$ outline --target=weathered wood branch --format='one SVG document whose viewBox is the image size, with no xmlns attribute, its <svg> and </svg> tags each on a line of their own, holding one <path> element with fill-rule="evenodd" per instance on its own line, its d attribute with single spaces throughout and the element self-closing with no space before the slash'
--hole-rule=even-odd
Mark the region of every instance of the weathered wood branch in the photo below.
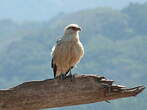
<svg viewBox="0 0 147 110">
<path fill-rule="evenodd" d="M 133 88 L 127 89 L 126 87 L 118 85 L 114 85 L 112 80 L 109 80 L 105 78 L 100 76 L 90 75 L 75 75 L 75 77 L 72 81 L 68 78 L 64 80 L 56 79 L 50 79 L 42 81 L 37 81 L 27 82 L 10 89 L 6 90 L 0 90 L 0 110 L 39 110 L 45 108 L 49 108 L 66 106 L 82 104 L 85 104 L 97 102 L 122 98 L 133 96 L 135 96 L 144 90 L 145 88 L 144 86 L 140 86 Z"/>
</svg>

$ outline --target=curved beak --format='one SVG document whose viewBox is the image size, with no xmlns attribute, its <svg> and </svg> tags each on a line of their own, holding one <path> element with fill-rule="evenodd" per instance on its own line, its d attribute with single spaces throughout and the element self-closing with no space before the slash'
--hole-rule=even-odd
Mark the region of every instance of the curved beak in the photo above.
<svg viewBox="0 0 147 110">
<path fill-rule="evenodd" d="M 82 31 L 81 27 L 80 27 L 76 29 L 79 31 Z"/>
</svg>

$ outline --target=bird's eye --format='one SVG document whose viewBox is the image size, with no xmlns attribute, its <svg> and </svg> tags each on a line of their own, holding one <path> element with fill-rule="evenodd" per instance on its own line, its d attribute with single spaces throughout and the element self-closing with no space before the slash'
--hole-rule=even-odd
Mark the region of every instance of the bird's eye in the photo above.
<svg viewBox="0 0 147 110">
<path fill-rule="evenodd" d="M 76 28 L 74 27 L 69 27 L 66 29 L 70 29 L 74 30 Z"/>
<path fill-rule="evenodd" d="M 77 28 L 75 27 L 71 27 L 72 30 L 77 30 Z"/>
<path fill-rule="evenodd" d="M 79 29 L 76 27 L 70 27 L 67 29 L 71 29 L 76 31 L 77 30 Z"/>
</svg>

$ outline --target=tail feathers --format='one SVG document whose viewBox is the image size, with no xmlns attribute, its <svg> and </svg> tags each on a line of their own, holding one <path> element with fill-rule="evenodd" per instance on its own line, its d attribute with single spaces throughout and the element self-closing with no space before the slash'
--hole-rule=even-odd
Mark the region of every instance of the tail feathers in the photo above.
<svg viewBox="0 0 147 110">
<path fill-rule="evenodd" d="M 54 78 L 56 77 L 57 68 L 56 64 L 53 63 L 53 58 L 51 62 L 51 67 L 53 68 Z"/>
</svg>

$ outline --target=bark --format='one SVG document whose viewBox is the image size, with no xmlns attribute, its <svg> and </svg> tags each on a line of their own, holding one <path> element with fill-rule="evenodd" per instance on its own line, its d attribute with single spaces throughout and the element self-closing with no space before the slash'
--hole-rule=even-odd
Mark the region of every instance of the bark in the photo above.
<svg viewBox="0 0 147 110">
<path fill-rule="evenodd" d="M 41 81 L 36 81 L 26 82 L 13 88 L 11 88 L 7 90 L 0 90 L 0 110 L 38 110 L 46 108 L 50 108 L 68 106 L 75 105 L 92 103 L 115 99 L 128 97 L 133 96 L 135 96 L 144 90 L 145 88 L 144 86 L 140 86 L 132 88 L 127 88 L 124 86 L 118 85 L 114 85 L 113 83 L 114 81 L 106 79 L 105 77 L 92 75 L 75 75 L 72 82 L 70 78 L 64 79 L 66 80 L 56 79 L 49 79 Z"/>
</svg>

